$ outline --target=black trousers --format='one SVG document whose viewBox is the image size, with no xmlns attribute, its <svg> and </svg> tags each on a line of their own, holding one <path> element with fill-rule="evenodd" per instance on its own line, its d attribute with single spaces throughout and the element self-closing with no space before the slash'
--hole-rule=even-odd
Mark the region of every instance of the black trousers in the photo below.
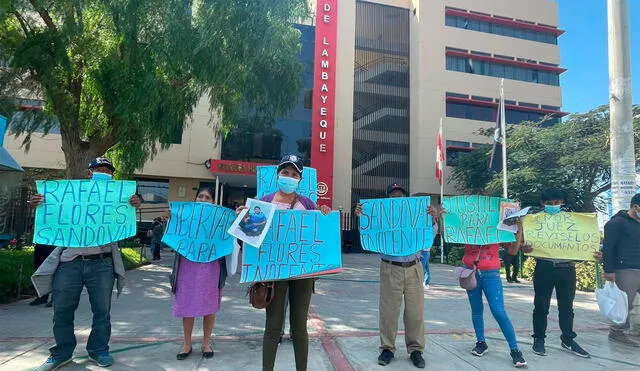
<svg viewBox="0 0 640 371">
<path fill-rule="evenodd" d="M 576 271 L 574 266 L 555 266 L 553 262 L 537 259 L 533 280 L 535 293 L 534 298 L 533 325 L 533 337 L 536 338 L 544 339 L 547 327 L 547 318 L 549 311 L 552 293 L 555 288 L 559 314 L 559 325 L 562 333 L 561 340 L 569 345 L 576 335 L 573 329 L 574 316 L 573 305 L 576 289 Z"/>
<path fill-rule="evenodd" d="M 519 258 L 517 255 L 515 256 L 505 253 L 503 257 L 506 275 L 507 279 L 515 280 L 518 276 L 519 270 Z M 513 266 L 513 272 L 510 271 Z"/>
</svg>

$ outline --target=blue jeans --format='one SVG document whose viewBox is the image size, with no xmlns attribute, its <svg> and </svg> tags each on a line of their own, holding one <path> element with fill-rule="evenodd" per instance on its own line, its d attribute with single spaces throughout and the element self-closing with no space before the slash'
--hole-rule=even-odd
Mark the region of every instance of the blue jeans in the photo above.
<svg viewBox="0 0 640 371">
<path fill-rule="evenodd" d="M 86 348 L 89 356 L 96 356 L 108 352 L 111 333 L 110 313 L 112 293 L 115 277 L 112 257 L 87 261 L 79 257 L 72 261 L 60 263 L 53 280 L 53 307 L 54 311 L 53 324 L 53 331 L 56 345 L 49 349 L 52 357 L 62 360 L 70 359 L 77 344 L 74 332 L 74 320 L 75 312 L 78 306 L 83 286 L 87 289 L 93 315 L 92 327 Z"/>
<path fill-rule="evenodd" d="M 426 251 L 422 251 L 421 256 L 422 264 L 424 272 L 424 284 L 427 285 L 430 283 L 430 271 L 429 264 L 430 254 L 430 250 Z"/>
<path fill-rule="evenodd" d="M 481 342 L 485 341 L 484 329 L 483 308 L 482 293 L 484 292 L 491 311 L 494 318 L 498 323 L 509 345 L 510 349 L 517 349 L 518 347 L 514 328 L 504 308 L 503 288 L 499 270 L 488 270 L 486 271 L 478 271 L 476 274 L 478 284 L 475 289 L 467 292 L 472 312 L 472 321 L 476 335 L 477 341 Z"/>
</svg>

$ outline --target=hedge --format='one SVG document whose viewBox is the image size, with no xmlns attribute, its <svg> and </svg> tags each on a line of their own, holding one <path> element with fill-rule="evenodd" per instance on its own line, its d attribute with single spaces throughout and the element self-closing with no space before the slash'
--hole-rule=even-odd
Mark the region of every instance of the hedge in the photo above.
<svg viewBox="0 0 640 371">
<path fill-rule="evenodd" d="M 591 292 L 595 291 L 596 285 L 596 273 L 595 262 L 576 262 L 576 288 L 581 291 Z M 533 278 L 536 262 L 534 258 L 530 257 L 526 257 L 523 267 L 523 278 L 531 281 Z"/>
<path fill-rule="evenodd" d="M 31 276 L 34 272 L 33 260 L 34 250 L 32 246 L 21 250 L 14 250 L 0 249 L 0 303 L 6 303 L 17 300 L 36 295 L 36 292 L 31 283 Z M 139 249 L 133 248 L 122 248 L 120 249 L 126 271 L 149 263 L 145 257 L 140 255 Z"/>
</svg>

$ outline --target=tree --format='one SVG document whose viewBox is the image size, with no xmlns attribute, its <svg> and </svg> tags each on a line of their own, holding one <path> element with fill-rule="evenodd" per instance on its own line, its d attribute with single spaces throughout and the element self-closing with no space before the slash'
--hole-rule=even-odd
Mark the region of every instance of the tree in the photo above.
<svg viewBox="0 0 640 371">
<path fill-rule="evenodd" d="M 605 207 L 597 196 L 610 189 L 609 114 L 609 106 L 603 106 L 585 113 L 571 115 L 566 121 L 549 127 L 542 123 L 526 123 L 508 126 L 507 135 L 508 189 L 510 198 L 519 199 L 523 205 L 539 205 L 539 193 L 545 188 L 554 187 L 563 190 L 567 195 L 567 206 L 573 210 L 591 212 Z M 462 156 L 452 173 L 452 178 L 465 192 L 493 195 L 502 195 L 502 174 L 497 174 L 488 168 L 491 151 L 491 146 L 484 146 Z M 640 149 L 640 106 L 634 106 L 634 131 L 636 149 Z M 640 161 L 640 152 L 636 151 L 637 161 Z"/>
<path fill-rule="evenodd" d="M 89 160 L 110 151 L 126 174 L 140 167 L 161 148 L 166 148 L 177 132 L 182 132 L 185 120 L 203 94 L 222 119 L 213 128 L 224 134 L 234 126 L 240 113 L 246 111 L 270 118 L 284 115 L 297 99 L 303 66 L 298 60 L 299 32 L 292 27 L 290 20 L 305 16 L 306 4 L 303 0 L 0 0 L 0 58 L 9 59 L 9 68 L 0 68 L 0 113 L 12 118 L 11 127 L 16 136 L 25 134 L 24 145 L 28 146 L 31 134 L 59 126 L 68 178 L 80 177 Z M 22 98 L 33 93 L 45 101 L 44 110 L 29 110 L 15 114 L 19 103 L 15 98 Z"/>
</svg>

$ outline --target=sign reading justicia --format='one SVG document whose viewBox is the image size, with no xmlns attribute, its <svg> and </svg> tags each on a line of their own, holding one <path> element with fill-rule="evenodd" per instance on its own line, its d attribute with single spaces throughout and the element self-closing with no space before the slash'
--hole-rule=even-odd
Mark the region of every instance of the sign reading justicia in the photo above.
<svg viewBox="0 0 640 371">
<path fill-rule="evenodd" d="M 317 169 L 318 187 L 318 204 L 331 206 L 332 202 L 334 151 L 335 111 L 336 63 L 337 21 L 337 0 L 318 0 L 317 7 L 315 36 L 314 77 L 314 89 L 313 94 L 311 166 Z"/>
</svg>

